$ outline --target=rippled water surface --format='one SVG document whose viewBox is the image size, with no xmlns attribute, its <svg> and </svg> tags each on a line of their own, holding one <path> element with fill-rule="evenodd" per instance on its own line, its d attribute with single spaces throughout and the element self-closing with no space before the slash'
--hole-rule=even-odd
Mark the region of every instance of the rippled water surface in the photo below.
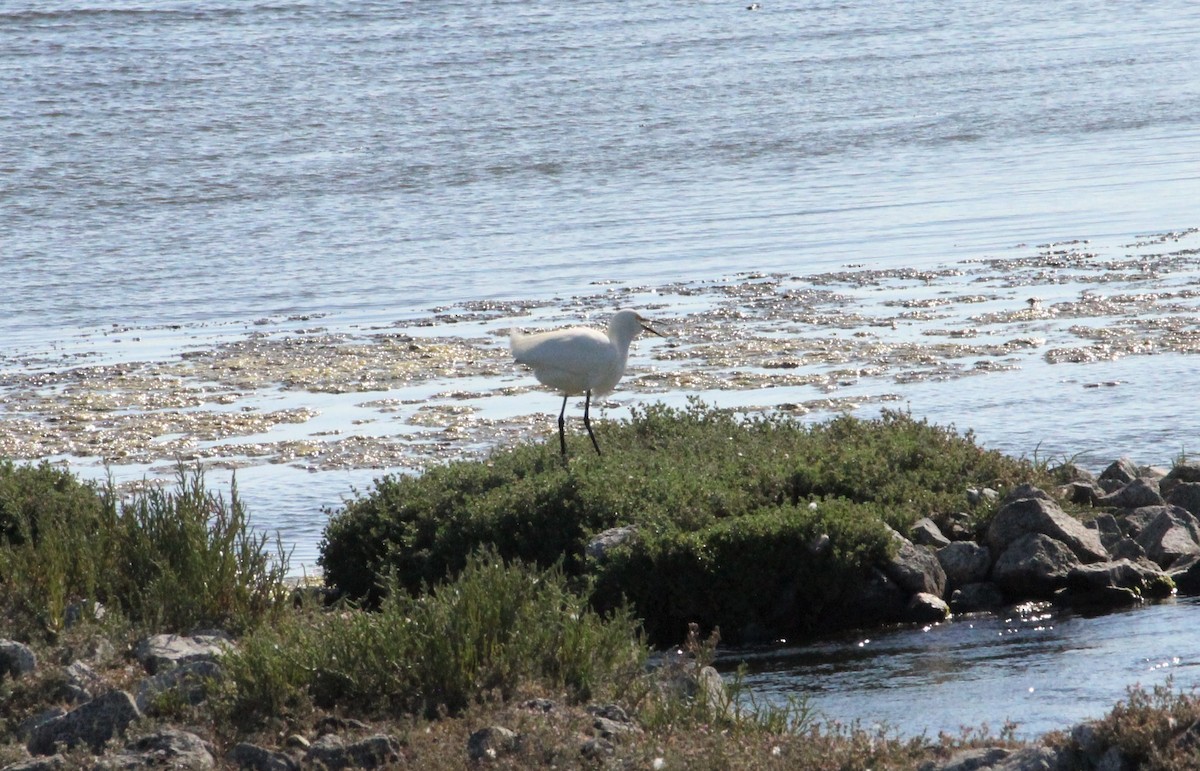
<svg viewBox="0 0 1200 771">
<path fill-rule="evenodd" d="M 232 467 L 255 521 L 296 546 L 295 564 L 312 569 L 325 511 L 382 473 L 489 448 L 545 428 L 557 402 L 506 361 L 503 329 L 601 320 L 618 304 L 650 310 L 671 338 L 639 344 L 625 388 L 600 411 L 618 419 L 631 401 L 701 396 L 718 404 L 811 416 L 892 406 L 976 432 L 982 444 L 1018 454 L 1075 455 L 1097 467 L 1122 454 L 1160 465 L 1197 447 L 1200 424 L 1190 397 L 1196 364 L 1200 174 L 1200 6 L 1180 0 L 1141 4 L 874 2 L 739 2 L 539 4 L 461 0 L 434 2 L 19 2 L 0 5 L 0 441 L 20 458 L 50 457 L 90 476 L 170 477 L 173 456 L 205 462 L 220 486 Z M 966 629 L 958 624 L 918 639 L 947 640 Z"/>
<path fill-rule="evenodd" d="M 959 735 L 963 729 L 986 727 L 998 733 L 1006 722 L 1014 723 L 1016 736 L 1031 738 L 1102 716 L 1135 685 L 1147 689 L 1167 685 L 1176 690 L 1189 690 L 1200 684 L 1200 648 L 1193 627 L 1198 600 L 1192 598 L 1093 617 L 1078 616 L 1039 606 L 1025 606 L 1002 616 L 961 619 L 931 627 L 884 631 L 796 647 L 782 646 L 769 651 L 729 653 L 717 664 L 728 672 L 745 663 L 745 682 L 759 698 L 782 705 L 795 698 L 805 699 L 816 720 L 906 736 Z"/>
</svg>

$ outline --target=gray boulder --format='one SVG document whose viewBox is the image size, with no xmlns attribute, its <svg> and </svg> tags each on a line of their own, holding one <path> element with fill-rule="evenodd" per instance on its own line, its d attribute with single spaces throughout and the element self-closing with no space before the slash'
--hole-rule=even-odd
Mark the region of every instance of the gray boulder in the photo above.
<svg viewBox="0 0 1200 771">
<path fill-rule="evenodd" d="M 1085 527 L 1096 531 L 1104 548 L 1111 554 L 1112 550 L 1121 542 L 1127 538 L 1116 519 L 1111 513 L 1102 513 L 1085 523 Z"/>
<path fill-rule="evenodd" d="M 1002 555 L 1013 543 L 1029 534 L 1042 534 L 1064 545 L 1082 562 L 1103 562 L 1110 558 L 1096 530 L 1090 530 L 1077 520 L 1066 513 L 1053 501 L 1040 497 L 1028 497 L 1015 500 L 1005 505 L 997 512 L 989 526 L 986 541 L 993 554 Z"/>
<path fill-rule="evenodd" d="M 305 757 L 306 763 L 319 764 L 330 771 L 349 768 L 383 768 L 399 762 L 401 745 L 395 738 L 387 735 L 375 735 L 348 744 L 335 734 L 328 734 L 321 737 L 310 746 Z"/>
<path fill-rule="evenodd" d="M 1138 478 L 1139 472 L 1137 466 L 1128 458 L 1123 457 L 1109 465 L 1100 475 L 1097 481 L 1106 492 L 1111 493 L 1123 487 Z"/>
<path fill-rule="evenodd" d="M 69 748 L 84 745 L 98 753 L 107 741 L 124 733 L 129 724 L 141 716 L 132 696 L 125 691 L 110 691 L 60 716 L 40 723 L 33 728 L 27 744 L 28 751 L 34 755 L 51 755 L 57 751 L 57 744 Z"/>
<path fill-rule="evenodd" d="M 917 521 L 909 530 L 909 538 L 913 544 L 920 546 L 928 546 L 936 548 L 943 547 L 950 543 L 950 539 L 946 537 L 938 526 L 932 519 L 926 517 Z"/>
<path fill-rule="evenodd" d="M 1062 490 L 1063 497 L 1073 503 L 1083 505 L 1093 505 L 1107 493 L 1095 481 L 1075 481 L 1066 485 Z"/>
<path fill-rule="evenodd" d="M 988 547 L 969 541 L 955 541 L 936 551 L 936 556 L 946 576 L 948 587 L 955 588 L 985 580 L 991 568 L 991 554 Z"/>
<path fill-rule="evenodd" d="M 165 729 L 128 743 L 123 751 L 117 755 L 105 758 L 95 765 L 96 771 L 122 771 L 136 769 L 155 768 L 186 769 L 190 771 L 199 771 L 216 768 L 211 745 L 196 735 L 186 731 L 174 729 Z"/>
<path fill-rule="evenodd" d="M 946 586 L 946 576 L 935 554 L 927 549 L 915 545 L 893 529 L 891 535 L 898 545 L 897 553 L 883 568 L 884 573 L 910 595 L 920 592 L 928 593 L 940 597 L 944 595 Z"/>
<path fill-rule="evenodd" d="M 935 595 L 920 592 L 913 595 L 905 609 L 904 620 L 908 622 L 921 624 L 936 623 L 946 620 L 950 615 L 950 606 L 941 598 Z"/>
<path fill-rule="evenodd" d="M 961 614 L 988 611 L 992 611 L 1004 605 L 1005 599 L 1003 593 L 994 582 L 978 582 L 965 585 L 953 591 L 950 603 L 951 610 L 955 613 Z"/>
<path fill-rule="evenodd" d="M 971 514 L 964 512 L 952 512 L 939 516 L 939 531 L 952 541 L 969 541 L 975 539 L 975 521 Z"/>
<path fill-rule="evenodd" d="M 631 525 L 611 528 L 595 535 L 585 547 L 585 553 L 588 557 L 598 560 L 603 560 L 612 549 L 627 542 L 637 535 L 637 526 Z"/>
<path fill-rule="evenodd" d="M 1107 495 L 1101 497 L 1095 501 L 1095 505 L 1100 506 L 1128 509 L 1134 509 L 1149 506 L 1162 505 L 1164 501 L 1159 491 L 1157 482 L 1144 478 L 1138 478 Z"/>
<path fill-rule="evenodd" d="M 276 752 L 248 743 L 239 743 L 233 747 L 228 754 L 228 759 L 240 769 L 248 769 L 252 771 L 299 771 L 300 767 L 299 763 L 284 753 Z"/>
<path fill-rule="evenodd" d="M 1136 538 L 1137 543 L 1143 548 L 1150 559 L 1161 567 L 1167 568 L 1181 557 L 1194 554 L 1200 554 L 1200 522 L 1184 508 L 1164 505 L 1139 509 L 1134 513 L 1144 518 L 1149 518 L 1149 522 L 1139 533 Z"/>
<path fill-rule="evenodd" d="M 1170 567 L 1167 572 L 1175 584 L 1178 594 L 1192 596 L 1200 594 L 1200 555 L 1189 555 L 1178 559 Z"/>
<path fill-rule="evenodd" d="M 1200 516 L 1200 482 L 1178 482 L 1165 495 L 1165 502 L 1185 509 L 1194 516 Z"/>
<path fill-rule="evenodd" d="M 1123 559 L 1111 563 L 1082 565 L 1070 571 L 1067 577 L 1066 590 L 1058 599 L 1073 605 L 1094 607 L 1111 606 L 1115 607 L 1139 603 L 1145 599 L 1160 599 L 1171 595 L 1174 587 L 1173 583 L 1166 573 L 1154 567 Z"/>
<path fill-rule="evenodd" d="M 22 643 L 10 640 L 0 640 L 0 678 L 11 674 L 14 678 L 37 670 L 37 657 L 30 647 Z"/>
<path fill-rule="evenodd" d="M 84 703 L 105 690 L 106 686 L 104 680 L 88 665 L 81 661 L 76 661 L 65 668 L 65 680 L 61 689 L 61 695 L 64 701 L 77 705 Z"/>
<path fill-rule="evenodd" d="M 210 634 L 201 634 L 186 636 L 171 634 L 156 635 L 139 642 L 134 654 L 151 675 L 165 669 L 195 661 L 215 661 L 232 646 L 230 639 L 225 633 L 215 632 Z"/>
<path fill-rule="evenodd" d="M 1004 748 L 992 747 L 963 749 L 955 751 L 945 761 L 927 761 L 919 767 L 919 771 L 984 771 L 991 769 L 1011 756 L 1014 751 Z"/>
<path fill-rule="evenodd" d="M 1187 461 L 1174 465 L 1160 481 L 1160 489 L 1163 495 L 1169 495 L 1178 484 L 1193 484 L 1200 483 L 1200 461 Z"/>
<path fill-rule="evenodd" d="M 906 591 L 879 569 L 871 568 L 864 582 L 858 585 L 837 603 L 827 609 L 823 615 L 823 623 L 836 628 L 850 628 L 873 625 L 883 622 L 899 621 L 902 617 L 912 592 Z"/>
<path fill-rule="evenodd" d="M 520 737 L 516 732 L 501 726 L 491 726 L 476 731 L 468 738 L 467 747 L 469 757 L 473 761 L 493 760 L 502 755 L 509 754 L 518 750 L 520 745 Z"/>
<path fill-rule="evenodd" d="M 1070 572 L 1082 564 L 1074 552 L 1064 543 L 1039 532 L 1028 532 L 1011 543 L 1001 554 L 992 568 L 992 578 L 1007 595 L 1018 597 L 1037 597 L 1048 598 L 1065 585 Z"/>
<path fill-rule="evenodd" d="M 180 699 L 185 703 L 193 706 L 202 703 L 208 696 L 209 683 L 223 678 L 223 671 L 218 663 L 207 660 L 193 660 L 165 670 L 144 679 L 139 684 L 136 697 L 137 707 L 144 713 L 152 711 L 154 703 L 160 696 L 169 692 Z"/>
</svg>

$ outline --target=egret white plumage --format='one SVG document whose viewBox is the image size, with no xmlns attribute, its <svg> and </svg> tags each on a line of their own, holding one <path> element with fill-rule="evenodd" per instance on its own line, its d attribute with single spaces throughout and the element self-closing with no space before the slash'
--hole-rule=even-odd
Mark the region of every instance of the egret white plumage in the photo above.
<svg viewBox="0 0 1200 771">
<path fill-rule="evenodd" d="M 574 327 L 524 335 L 514 329 L 509 335 L 515 361 L 530 367 L 538 381 L 563 394 L 563 402 L 558 421 L 561 454 L 567 456 L 564 429 L 567 400 L 573 395 L 585 394 L 584 424 L 597 454 L 601 452 L 590 423 L 590 401 L 593 395 L 601 396 L 612 391 L 624 375 L 630 343 L 643 331 L 662 336 L 651 328 L 648 321 L 633 310 L 624 309 L 614 314 L 609 321 L 606 334 L 590 327 Z"/>
</svg>

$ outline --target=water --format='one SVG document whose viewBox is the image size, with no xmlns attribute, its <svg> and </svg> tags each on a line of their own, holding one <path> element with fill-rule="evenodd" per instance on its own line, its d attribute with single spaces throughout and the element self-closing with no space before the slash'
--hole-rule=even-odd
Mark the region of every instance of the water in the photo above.
<svg viewBox="0 0 1200 771">
<path fill-rule="evenodd" d="M 717 665 L 728 674 L 744 664 L 744 682 L 761 701 L 783 705 L 797 698 L 805 700 L 817 721 L 906 736 L 957 735 L 984 726 L 996 733 L 1011 721 L 1016 736 L 1029 739 L 1102 717 L 1136 685 L 1148 690 L 1160 685 L 1186 692 L 1200 684 L 1200 657 L 1192 624 L 1199 600 L 1192 598 L 1097 616 L 1081 616 L 1038 606 L 996 617 L 967 618 L 929 627 L 865 633 L 803 646 L 782 645 L 770 650 L 726 653 Z"/>
<path fill-rule="evenodd" d="M 952 265 L 1052 241 L 1090 239 L 1118 258 L 1141 235 L 1195 227 L 1200 196 L 1200 7 L 1182 0 L 1140 4 L 1004 3 L 769 2 L 751 13 L 744 2 L 531 4 L 515 2 L 36 2 L 0 2 L 0 375 L 100 361 L 177 363 L 180 354 L 260 332 L 280 336 L 316 324 L 336 335 L 407 327 L 435 307 L 528 300 L 542 309 L 517 323 L 558 322 L 600 312 L 605 295 L 658 302 L 656 314 L 685 323 L 689 297 L 652 288 L 679 282 L 716 286 L 741 270 L 804 276 L 854 265 L 877 269 Z M 1095 466 L 1126 452 L 1145 463 L 1165 463 L 1195 445 L 1200 422 L 1183 396 L 1195 368 L 1185 352 L 1076 365 L 1048 365 L 1037 350 L 1012 362 L 1016 369 L 952 382 L 847 386 L 850 397 L 895 391 L 913 414 L 975 430 L 983 444 L 1017 454 L 1084 455 Z M 305 569 L 313 567 L 324 512 L 394 465 L 317 470 L 295 463 L 257 463 L 238 470 L 240 489 L 259 525 L 280 531 Z M 354 398 L 271 387 L 241 394 L 231 409 L 314 408 L 322 415 L 310 425 L 271 428 L 268 437 L 311 439 L 318 427 L 398 436 L 412 426 L 359 406 L 368 397 L 478 406 L 481 416 L 552 409 L 530 395 L 460 401 L 437 394 L 459 384 L 441 381 Z M 748 406 L 811 399 L 813 389 L 704 390 L 717 403 Z M 1037 280 L 995 292 L 1016 305 L 1035 290 L 1050 301 L 1071 299 L 1080 289 Z M 902 298 L 922 290 L 911 283 L 853 293 L 856 302 Z M 116 464 L 118 478 L 163 475 L 161 464 Z M 97 458 L 62 457 L 83 474 L 104 474 Z M 966 274 L 934 287 L 948 294 L 975 291 Z M 1200 282 L 1194 263 L 1168 277 L 1183 288 Z M 0 412 L 5 431 L 25 414 L 8 399 Z M 514 321 L 498 317 L 463 334 L 489 335 Z M 525 381 L 514 373 L 482 379 L 506 388 Z M 458 334 L 460 326 L 435 326 L 420 333 Z M 1083 385 L 1120 380 L 1120 388 L 1085 389 Z M 648 396 L 631 386 L 620 405 Z M 642 345 L 639 362 L 661 349 Z M 653 395 L 682 402 L 686 392 Z"/>
</svg>

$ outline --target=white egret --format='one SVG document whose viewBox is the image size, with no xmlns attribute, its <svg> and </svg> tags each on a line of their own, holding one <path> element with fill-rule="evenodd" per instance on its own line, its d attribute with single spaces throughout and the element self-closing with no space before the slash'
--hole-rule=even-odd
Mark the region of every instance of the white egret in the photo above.
<svg viewBox="0 0 1200 771">
<path fill-rule="evenodd" d="M 526 335 L 513 329 L 510 333 L 510 342 L 515 361 L 530 367 L 537 380 L 563 394 L 564 398 L 558 421 L 561 454 L 567 456 L 564 430 L 566 405 L 570 396 L 583 393 L 585 397 L 584 423 L 597 454 L 601 452 L 590 424 L 590 401 L 593 395 L 601 396 L 612 391 L 624 375 L 630 342 L 644 330 L 652 334 L 662 336 L 649 326 L 649 322 L 632 309 L 615 312 L 609 321 L 606 334 L 589 327 L 574 327 Z"/>
</svg>

